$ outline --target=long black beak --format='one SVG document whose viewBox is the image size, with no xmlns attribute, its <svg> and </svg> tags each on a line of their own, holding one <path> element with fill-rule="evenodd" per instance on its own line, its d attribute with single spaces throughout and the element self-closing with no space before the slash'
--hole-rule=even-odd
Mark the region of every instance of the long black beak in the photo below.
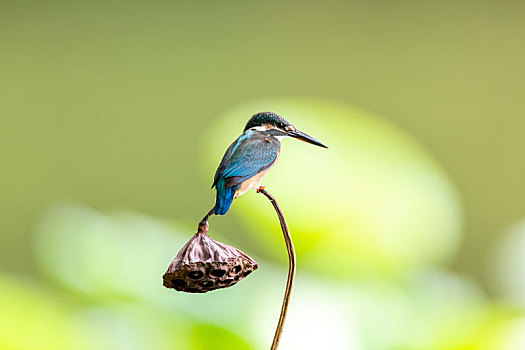
<svg viewBox="0 0 525 350">
<path fill-rule="evenodd" d="M 288 131 L 288 135 L 290 136 L 298 139 L 312 144 L 318 146 L 325 148 L 329 147 L 325 145 L 319 141 L 312 137 L 298 130 L 294 130 L 296 131 Z"/>
</svg>

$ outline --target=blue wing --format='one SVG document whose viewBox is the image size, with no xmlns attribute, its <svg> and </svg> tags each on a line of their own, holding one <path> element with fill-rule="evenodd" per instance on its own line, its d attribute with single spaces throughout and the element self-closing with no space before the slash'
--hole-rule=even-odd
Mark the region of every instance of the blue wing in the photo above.
<svg viewBox="0 0 525 350">
<path fill-rule="evenodd" d="M 280 147 L 280 142 L 275 138 L 258 131 L 248 130 L 239 137 L 227 150 L 216 172 L 212 187 L 217 186 L 217 197 L 215 210 L 215 214 L 223 215 L 228 211 L 234 196 L 236 190 L 241 183 L 268 168 L 274 163 L 277 158 Z"/>
<path fill-rule="evenodd" d="M 271 166 L 275 161 L 278 155 L 280 147 L 280 142 L 275 138 L 256 131 L 249 130 L 239 137 L 237 141 L 228 149 L 216 173 L 216 181 L 221 177 L 227 180 L 226 187 L 230 187 L 239 184 Z"/>
</svg>

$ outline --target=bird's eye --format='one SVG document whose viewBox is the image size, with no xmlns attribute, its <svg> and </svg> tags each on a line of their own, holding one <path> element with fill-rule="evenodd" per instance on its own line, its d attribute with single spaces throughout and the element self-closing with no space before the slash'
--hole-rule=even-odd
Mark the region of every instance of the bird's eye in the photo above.
<svg viewBox="0 0 525 350">
<path fill-rule="evenodd" d="M 284 129 L 284 123 L 280 122 L 279 124 L 278 122 L 278 128 L 283 129 Z"/>
</svg>

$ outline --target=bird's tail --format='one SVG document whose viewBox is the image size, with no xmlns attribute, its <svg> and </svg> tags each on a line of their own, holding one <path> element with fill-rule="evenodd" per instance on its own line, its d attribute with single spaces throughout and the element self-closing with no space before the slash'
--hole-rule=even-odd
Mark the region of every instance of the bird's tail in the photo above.
<svg viewBox="0 0 525 350">
<path fill-rule="evenodd" d="M 225 187 L 225 179 L 221 177 L 218 181 L 216 187 L 217 191 L 216 202 L 214 209 L 214 215 L 225 215 L 229 209 L 231 205 L 235 195 L 238 186 L 237 185 L 229 187 Z"/>
</svg>

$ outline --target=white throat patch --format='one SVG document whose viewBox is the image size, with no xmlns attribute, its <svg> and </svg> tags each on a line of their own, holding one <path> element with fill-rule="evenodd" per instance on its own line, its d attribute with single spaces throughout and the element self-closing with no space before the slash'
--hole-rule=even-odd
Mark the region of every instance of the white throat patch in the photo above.
<svg viewBox="0 0 525 350">
<path fill-rule="evenodd" d="M 250 130 L 259 131 L 266 131 L 270 129 L 264 126 L 256 126 L 251 128 L 250 129 Z M 291 136 L 287 135 L 280 135 L 278 136 L 272 136 L 274 137 L 281 141 L 286 138 Z"/>
</svg>

